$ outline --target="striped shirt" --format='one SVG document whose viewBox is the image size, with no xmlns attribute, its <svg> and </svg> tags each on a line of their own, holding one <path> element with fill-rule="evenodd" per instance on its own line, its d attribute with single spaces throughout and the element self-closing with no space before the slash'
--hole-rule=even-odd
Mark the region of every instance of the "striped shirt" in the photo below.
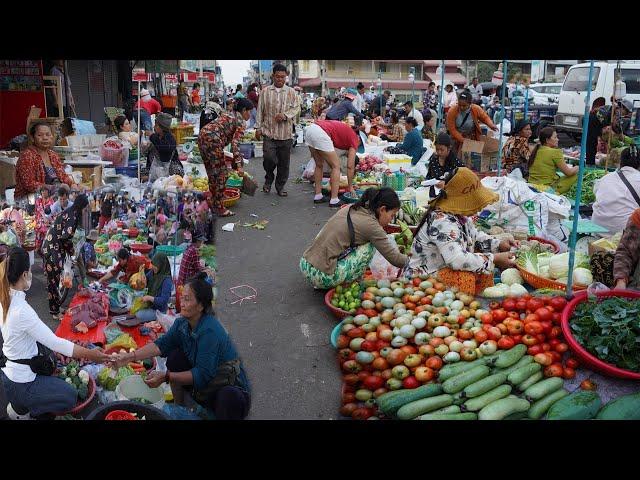
<svg viewBox="0 0 640 480">
<path fill-rule="evenodd" d="M 285 85 L 277 92 L 275 86 L 271 85 L 264 88 L 259 96 L 256 123 L 256 129 L 260 129 L 264 136 L 277 140 L 288 140 L 292 138 L 293 134 L 293 127 L 296 116 L 300 113 L 300 99 L 294 89 Z M 279 113 L 283 113 L 287 116 L 287 121 L 281 122 L 276 122 L 275 117 Z"/>
</svg>

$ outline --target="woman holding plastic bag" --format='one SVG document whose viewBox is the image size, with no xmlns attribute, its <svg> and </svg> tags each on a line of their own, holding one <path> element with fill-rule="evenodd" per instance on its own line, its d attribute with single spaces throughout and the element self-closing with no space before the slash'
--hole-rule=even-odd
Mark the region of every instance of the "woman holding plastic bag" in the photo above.
<svg viewBox="0 0 640 480">
<path fill-rule="evenodd" d="M 402 275 L 409 277 L 420 275 L 437 275 L 443 283 L 471 295 L 476 295 L 493 284 L 494 265 L 503 269 L 515 266 L 515 256 L 508 251 L 515 243 L 507 240 L 503 241 L 476 230 L 471 217 L 499 199 L 498 195 L 482 185 L 478 177 L 466 167 L 456 169 L 438 196 L 433 200 L 418 227 L 411 250 L 412 256 Z"/>
<path fill-rule="evenodd" d="M 409 258 L 400 252 L 397 246 L 389 241 L 383 227 L 387 226 L 400 209 L 400 201 L 395 191 L 389 188 L 370 188 L 364 193 L 359 201 L 347 208 L 340 209 L 327 223 L 319 233 L 312 244 L 305 252 L 300 261 L 300 269 L 304 277 L 317 289 L 331 289 L 338 285 L 359 279 L 363 275 L 374 255 L 376 248 L 393 266 L 401 268 L 407 264 Z"/>
<path fill-rule="evenodd" d="M 166 254 L 159 252 L 153 256 L 151 269 L 146 273 L 147 285 L 147 295 L 142 297 L 142 301 L 150 304 L 150 308 L 145 308 L 138 310 L 135 314 L 138 320 L 142 322 L 148 322 L 156 320 L 156 312 L 166 313 L 168 309 L 168 304 L 171 294 L 173 286 L 170 263 Z"/>
<path fill-rule="evenodd" d="M 42 248 L 47 283 L 49 306 L 50 313 L 55 320 L 59 320 L 61 302 L 59 292 L 59 285 L 66 256 L 73 256 L 74 252 L 73 238 L 81 222 L 83 210 L 88 206 L 88 198 L 84 193 L 77 197 L 72 205 L 57 216 L 52 226 L 48 231 L 43 243 Z"/>
<path fill-rule="evenodd" d="M 149 181 L 153 182 L 159 178 L 168 177 L 172 175 L 184 176 L 184 170 L 179 160 L 176 140 L 170 130 L 172 119 L 171 115 L 161 112 L 156 115 L 156 120 L 154 128 L 154 133 L 150 137 L 150 141 L 149 152 L 147 158 L 147 168 L 149 172 Z"/>
</svg>

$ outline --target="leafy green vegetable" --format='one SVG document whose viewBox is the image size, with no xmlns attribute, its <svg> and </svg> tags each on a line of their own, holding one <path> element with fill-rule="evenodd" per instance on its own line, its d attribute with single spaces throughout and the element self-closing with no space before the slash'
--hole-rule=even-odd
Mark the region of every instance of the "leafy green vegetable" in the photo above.
<svg viewBox="0 0 640 480">
<path fill-rule="evenodd" d="M 595 195 L 593 189 L 596 180 L 601 178 L 608 173 L 608 172 L 603 169 L 584 170 L 583 182 L 581 196 L 581 204 L 591 204 L 595 202 Z M 574 202 L 577 194 L 577 181 L 564 196 L 568 197 Z"/>
<path fill-rule="evenodd" d="M 640 372 L 640 300 L 630 300 L 619 297 L 612 297 L 600 302 L 589 300 L 578 305 L 570 321 L 570 327 L 577 341 L 592 354 L 604 361 L 624 369 Z"/>
<path fill-rule="evenodd" d="M 520 267 L 529 272 L 538 275 L 538 264 L 537 253 L 533 250 L 528 250 L 526 251 L 520 251 L 517 257 L 517 263 Z"/>
</svg>

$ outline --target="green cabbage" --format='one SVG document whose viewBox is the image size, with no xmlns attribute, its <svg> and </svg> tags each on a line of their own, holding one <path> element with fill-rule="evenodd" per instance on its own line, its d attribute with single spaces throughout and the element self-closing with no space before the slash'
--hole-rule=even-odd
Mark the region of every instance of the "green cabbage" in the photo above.
<svg viewBox="0 0 640 480">
<path fill-rule="evenodd" d="M 559 279 L 564 277 L 568 277 L 569 261 L 569 252 L 553 256 L 549 262 L 549 276 L 553 279 Z M 580 253 L 576 253 L 575 256 L 574 269 L 581 268 L 589 269 L 590 263 L 588 255 Z"/>
</svg>

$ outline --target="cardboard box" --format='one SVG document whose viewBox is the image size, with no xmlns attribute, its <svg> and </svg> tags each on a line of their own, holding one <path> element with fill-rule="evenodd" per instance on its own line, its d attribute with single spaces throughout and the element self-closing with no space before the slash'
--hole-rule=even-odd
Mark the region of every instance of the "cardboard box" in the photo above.
<svg viewBox="0 0 640 480">
<path fill-rule="evenodd" d="M 484 135 L 477 141 L 469 139 L 465 139 L 460 150 L 460 160 L 469 168 L 477 172 L 482 173 L 497 169 L 497 158 L 499 147 L 499 140 Z"/>
</svg>

